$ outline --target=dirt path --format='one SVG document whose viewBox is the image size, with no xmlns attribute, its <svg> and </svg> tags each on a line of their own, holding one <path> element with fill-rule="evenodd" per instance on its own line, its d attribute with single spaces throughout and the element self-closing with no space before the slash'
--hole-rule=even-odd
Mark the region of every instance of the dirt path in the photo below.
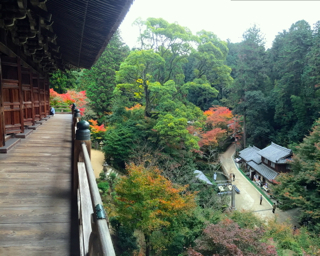
<svg viewBox="0 0 320 256">
<path fill-rule="evenodd" d="M 104 157 L 104 153 L 101 151 L 93 149 L 91 149 L 91 162 L 94 172 L 96 178 L 99 178 L 99 175 L 103 169 Z"/>
</svg>

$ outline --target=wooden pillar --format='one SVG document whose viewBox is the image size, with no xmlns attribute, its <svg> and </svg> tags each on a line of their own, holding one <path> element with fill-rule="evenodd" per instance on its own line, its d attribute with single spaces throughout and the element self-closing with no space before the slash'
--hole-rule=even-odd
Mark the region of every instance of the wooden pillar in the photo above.
<svg viewBox="0 0 320 256">
<path fill-rule="evenodd" d="M 30 69 L 22 67 L 21 69 L 22 85 L 22 96 L 24 112 L 24 126 L 29 125 L 27 126 L 33 125 L 35 121 L 34 114 L 33 90 L 32 85 L 32 73 Z"/>
<path fill-rule="evenodd" d="M 45 109 L 46 115 L 50 115 L 50 92 L 49 79 L 46 75 L 45 82 Z"/>
<path fill-rule="evenodd" d="M 39 92 L 39 83 L 38 74 L 34 73 L 32 75 L 33 96 L 33 105 L 34 117 L 35 121 L 39 121 L 40 119 L 40 104 L 39 97 L 40 99 Z"/>
<path fill-rule="evenodd" d="M 17 58 L 17 62 L 18 80 L 19 91 L 20 105 L 20 117 L 21 131 L 23 134 L 24 130 L 24 107 L 23 102 L 22 85 L 21 68 L 20 58 Z"/>
<path fill-rule="evenodd" d="M 1 76 L 2 78 L 1 72 L 2 74 L 1 63 L 1 54 L 0 56 L 0 147 L 5 146 L 5 127 L 4 116 L 3 99 L 2 85 L 2 81 Z"/>
</svg>

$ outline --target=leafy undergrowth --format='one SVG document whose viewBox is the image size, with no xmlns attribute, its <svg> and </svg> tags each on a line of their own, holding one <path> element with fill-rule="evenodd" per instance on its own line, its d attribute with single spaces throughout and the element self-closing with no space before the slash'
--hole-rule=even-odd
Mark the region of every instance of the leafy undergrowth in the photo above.
<svg viewBox="0 0 320 256">
<path fill-rule="evenodd" d="M 243 211 L 223 212 L 217 209 L 197 207 L 185 215 L 178 215 L 174 214 L 166 216 L 170 223 L 161 224 L 162 219 L 157 219 L 156 215 L 159 211 L 154 212 L 152 206 L 143 201 L 148 189 L 148 183 L 153 184 L 160 177 L 159 173 L 146 179 L 143 178 L 144 172 L 140 172 L 135 178 L 131 177 L 132 183 L 126 190 L 133 189 L 129 187 L 137 184 L 138 180 L 144 184 L 135 188 L 137 193 L 128 201 L 131 207 L 135 208 L 135 214 L 128 209 L 127 216 L 134 220 L 139 216 L 148 220 L 152 225 L 153 230 L 150 232 L 149 226 L 143 227 L 143 222 L 132 227 L 125 222 L 120 222 L 119 213 L 119 203 L 124 204 L 124 200 L 116 202 L 119 198 L 116 192 L 120 187 L 122 178 L 128 181 L 128 177 L 106 177 L 102 175 L 98 181 L 101 188 L 102 197 L 110 219 L 112 237 L 117 255 L 128 256 L 134 256 L 153 255 L 162 256 L 225 255 L 267 255 L 291 256 L 296 255 L 320 255 L 319 245 L 320 241 L 319 237 L 303 228 L 294 229 L 289 223 L 279 223 L 272 221 L 266 222 L 250 212 Z M 158 199 L 160 191 L 158 186 L 156 194 L 152 193 L 147 195 L 154 205 Z M 178 192 L 178 187 L 170 189 Z M 121 213 L 125 212 L 122 204 Z M 138 210 L 139 205 L 145 209 Z M 139 199 L 139 204 L 133 203 Z M 162 215 L 167 210 L 162 209 Z M 165 197 L 164 193 L 159 199 Z M 132 167 L 137 170 L 137 165 Z"/>
</svg>

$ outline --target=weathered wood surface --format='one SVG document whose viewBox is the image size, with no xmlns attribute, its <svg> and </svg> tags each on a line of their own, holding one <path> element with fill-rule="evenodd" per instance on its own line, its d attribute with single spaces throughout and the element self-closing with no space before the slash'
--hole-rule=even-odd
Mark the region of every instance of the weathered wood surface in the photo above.
<svg viewBox="0 0 320 256">
<path fill-rule="evenodd" d="M 80 244 L 80 246 L 83 246 L 83 254 L 80 255 L 87 255 L 89 251 L 89 241 L 90 235 L 92 231 L 91 224 L 91 217 L 93 213 L 93 209 L 91 199 L 89 185 L 86 172 L 85 166 L 83 162 L 79 163 L 78 164 L 79 177 L 80 211 L 80 220 L 82 232 L 81 233 L 82 237 L 80 237 L 80 240 L 83 240 L 83 244 Z"/>
<path fill-rule="evenodd" d="M 14 256 L 60 255 L 72 255 L 70 247 L 71 241 L 71 163 L 71 115 L 57 115 L 46 122 L 7 154 L 0 155 L 0 256 Z"/>
</svg>

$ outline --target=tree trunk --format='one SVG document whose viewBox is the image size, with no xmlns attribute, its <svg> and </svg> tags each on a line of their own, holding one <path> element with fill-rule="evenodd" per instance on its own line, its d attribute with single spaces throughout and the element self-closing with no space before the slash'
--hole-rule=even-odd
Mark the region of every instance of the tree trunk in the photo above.
<svg viewBox="0 0 320 256">
<path fill-rule="evenodd" d="M 145 233 L 145 237 L 146 249 L 146 253 L 145 251 L 146 255 L 145 253 L 146 256 L 150 256 L 150 239 L 149 235 L 146 235 Z"/>
<path fill-rule="evenodd" d="M 246 148 L 246 138 L 247 140 L 246 135 L 246 114 L 244 114 L 243 117 L 243 138 L 244 148 Z"/>
<path fill-rule="evenodd" d="M 145 103 L 146 101 L 145 110 L 145 117 L 150 117 L 151 108 L 150 103 L 150 93 L 148 89 L 148 86 L 145 85 L 144 87 L 145 97 Z"/>
</svg>

